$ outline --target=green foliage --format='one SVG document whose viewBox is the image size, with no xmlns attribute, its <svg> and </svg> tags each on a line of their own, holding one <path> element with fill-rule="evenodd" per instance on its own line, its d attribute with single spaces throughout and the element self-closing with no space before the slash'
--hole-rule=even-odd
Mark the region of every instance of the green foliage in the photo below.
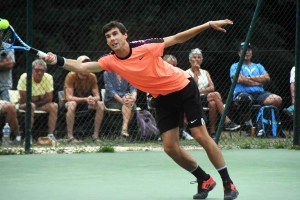
<svg viewBox="0 0 300 200">
<path fill-rule="evenodd" d="M 110 146 L 104 146 L 102 147 L 96 152 L 101 153 L 114 153 L 115 151 L 114 147 Z"/>
</svg>

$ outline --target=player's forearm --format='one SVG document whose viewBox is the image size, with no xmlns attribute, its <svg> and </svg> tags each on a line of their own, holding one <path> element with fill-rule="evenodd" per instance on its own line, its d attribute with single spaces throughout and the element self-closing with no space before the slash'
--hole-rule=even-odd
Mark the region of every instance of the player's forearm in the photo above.
<svg viewBox="0 0 300 200">
<path fill-rule="evenodd" d="M 80 73 L 85 72 L 85 68 L 81 66 L 81 62 L 80 62 L 76 60 L 69 59 L 65 59 L 65 66 L 64 64 L 63 68 L 69 71 L 77 72 Z"/>
<path fill-rule="evenodd" d="M 193 28 L 187 30 L 179 33 L 174 36 L 176 41 L 178 42 L 176 43 L 182 43 L 194 37 L 201 32 L 205 30 L 210 28 L 210 26 L 209 22 L 206 23 Z"/>
</svg>

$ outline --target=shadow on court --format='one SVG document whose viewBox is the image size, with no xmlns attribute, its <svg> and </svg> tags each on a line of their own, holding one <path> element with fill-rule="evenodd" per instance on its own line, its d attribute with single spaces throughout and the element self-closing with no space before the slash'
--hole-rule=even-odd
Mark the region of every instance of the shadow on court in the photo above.
<svg viewBox="0 0 300 200">
<path fill-rule="evenodd" d="M 193 176 L 179 167 L 163 152 L 150 152 L 143 152 L 103 153 L 98 154 L 42 155 L 0 156 L 0 171 L 1 177 L 0 200 L 30 200 L 34 199 L 53 200 L 63 200 L 67 199 L 78 200 L 129 200 L 133 199 L 154 200 L 190 200 L 196 191 L 196 186 L 189 183 L 195 180 Z M 300 151 L 286 150 L 223 150 L 222 152 L 226 160 L 230 174 L 240 193 L 239 200 L 298 199 L 300 195 L 299 187 L 300 183 L 299 173 L 300 167 Z M 217 186 L 209 195 L 207 199 L 223 199 L 223 190 L 220 177 L 209 161 L 204 150 L 195 150 L 190 152 L 206 172 L 212 175 L 217 182 Z"/>
</svg>

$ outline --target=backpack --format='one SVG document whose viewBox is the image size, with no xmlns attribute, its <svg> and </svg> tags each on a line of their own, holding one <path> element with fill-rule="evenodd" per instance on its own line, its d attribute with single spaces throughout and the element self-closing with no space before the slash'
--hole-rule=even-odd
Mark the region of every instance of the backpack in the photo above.
<svg viewBox="0 0 300 200">
<path fill-rule="evenodd" d="M 145 139 L 157 139 L 160 135 L 160 133 L 157 127 L 156 121 L 150 112 L 146 110 L 141 110 L 143 111 L 137 111 L 136 114 L 138 130 L 138 135 Z"/>
<path fill-rule="evenodd" d="M 283 130 L 281 126 L 281 122 L 279 118 L 279 113 L 277 107 L 273 106 L 262 106 L 259 110 L 257 114 L 256 121 L 256 134 L 257 136 L 266 137 L 284 137 L 284 135 Z"/>
</svg>

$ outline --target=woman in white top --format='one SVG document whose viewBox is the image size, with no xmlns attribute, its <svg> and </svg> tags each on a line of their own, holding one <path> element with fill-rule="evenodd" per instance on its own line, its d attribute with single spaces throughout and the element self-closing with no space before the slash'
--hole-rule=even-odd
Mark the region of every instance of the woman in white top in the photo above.
<svg viewBox="0 0 300 200">
<path fill-rule="evenodd" d="M 202 105 L 209 108 L 209 115 L 210 133 L 213 137 L 216 131 L 217 115 L 218 113 L 222 114 L 224 111 L 224 105 L 222 101 L 222 98 L 219 92 L 215 91 L 215 87 L 208 71 L 201 69 L 201 65 L 203 60 L 203 56 L 201 50 L 198 48 L 192 49 L 189 55 L 190 69 L 186 70 L 194 79 L 198 86 L 202 103 Z M 225 130 L 235 130 L 241 127 L 233 122 L 226 116 L 225 121 Z"/>
</svg>

